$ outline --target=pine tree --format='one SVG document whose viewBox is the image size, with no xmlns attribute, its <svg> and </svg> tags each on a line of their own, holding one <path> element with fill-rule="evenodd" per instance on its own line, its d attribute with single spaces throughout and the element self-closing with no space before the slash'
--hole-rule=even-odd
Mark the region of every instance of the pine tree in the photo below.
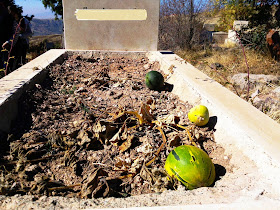
<svg viewBox="0 0 280 210">
<path fill-rule="evenodd" d="M 54 13 L 56 18 L 58 18 L 58 16 L 61 16 L 63 19 L 63 7 L 62 0 L 42 0 L 42 2 L 45 7 L 46 8 L 50 8 Z"/>
</svg>

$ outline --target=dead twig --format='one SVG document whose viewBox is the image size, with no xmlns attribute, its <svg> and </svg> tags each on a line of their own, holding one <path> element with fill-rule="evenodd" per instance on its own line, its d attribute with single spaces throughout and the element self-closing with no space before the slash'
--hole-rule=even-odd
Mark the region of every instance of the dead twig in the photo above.
<svg viewBox="0 0 280 210">
<path fill-rule="evenodd" d="M 48 191 L 58 191 L 71 189 L 78 186 L 81 186 L 81 184 L 73 184 L 75 185 L 64 186 L 56 187 L 48 188 Z"/>
<path fill-rule="evenodd" d="M 27 160 L 23 162 L 25 163 L 31 163 L 43 161 L 51 158 L 59 156 L 64 155 L 65 152 L 60 152 L 60 153 L 53 155 L 46 156 L 41 158 L 31 160 Z M 12 162 L 3 163 L 6 165 L 15 165 L 19 162 L 17 161 L 10 161 Z"/>
<path fill-rule="evenodd" d="M 247 81 L 248 79 L 247 88 L 247 95 L 246 99 L 248 102 L 249 98 L 250 84 L 250 79 L 249 81 L 250 77 L 250 72 L 248 63 L 247 58 L 245 51 L 245 48 L 241 41 L 239 34 L 238 35 L 237 31 L 235 31 L 237 39 L 238 37 L 240 44 L 240 45 L 242 48 L 243 53 L 247 69 Z"/>
<path fill-rule="evenodd" d="M 192 144 L 195 146 L 197 146 L 192 137 L 189 129 L 188 128 L 178 124 L 176 126 L 185 130 L 186 131 L 188 136 L 191 143 Z"/>
<path fill-rule="evenodd" d="M 157 125 L 157 128 L 160 132 L 163 138 L 163 141 L 161 145 L 155 154 L 154 158 L 147 163 L 146 166 L 147 166 L 151 165 L 158 156 L 161 151 L 165 145 L 167 141 L 166 137 L 162 129 L 162 126 L 161 125 Z M 153 121 L 156 122 L 158 121 Z"/>
</svg>

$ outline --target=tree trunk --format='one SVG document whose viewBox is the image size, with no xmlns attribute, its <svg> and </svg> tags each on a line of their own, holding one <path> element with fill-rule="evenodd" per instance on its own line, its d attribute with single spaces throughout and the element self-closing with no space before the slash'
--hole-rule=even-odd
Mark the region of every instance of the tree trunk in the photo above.
<svg viewBox="0 0 280 210">
<path fill-rule="evenodd" d="M 191 49 L 191 43 L 194 33 L 194 4 L 193 0 L 190 0 L 190 5 L 189 20 L 189 31 L 187 41 L 187 45 L 185 46 L 189 49 Z"/>
</svg>

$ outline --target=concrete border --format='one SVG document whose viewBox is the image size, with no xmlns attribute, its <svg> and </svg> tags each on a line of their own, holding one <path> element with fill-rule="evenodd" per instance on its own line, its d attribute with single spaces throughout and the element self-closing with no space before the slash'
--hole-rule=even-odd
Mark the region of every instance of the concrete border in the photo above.
<svg viewBox="0 0 280 210">
<path fill-rule="evenodd" d="M 35 83 L 38 83 L 44 79 L 46 75 L 48 66 L 57 63 L 61 62 L 61 59 L 63 59 L 66 51 L 64 50 L 52 50 L 47 52 L 28 63 L 1 79 L 0 80 L 0 131 L 5 132 L 9 132 L 11 125 L 12 121 L 14 120 L 17 115 L 17 102 L 22 93 L 28 89 L 32 88 Z"/>
<path fill-rule="evenodd" d="M 255 210 L 263 210 L 268 208 L 272 210 L 278 210 L 280 206 L 280 202 L 269 202 L 257 201 L 253 202 L 251 201 L 246 203 L 242 202 L 238 202 L 229 204 L 214 204 L 194 205 L 190 205 L 172 206 L 168 206 L 148 207 L 139 207 L 125 208 L 127 210 L 137 210 L 141 209 L 142 210 L 169 210 L 173 209 L 180 210 L 206 210 L 204 209 L 211 210 L 237 210 L 235 209 L 242 210 L 246 210 L 250 209 Z M 125 209 L 123 208 L 110 208 L 110 210 L 120 210 Z"/>
</svg>

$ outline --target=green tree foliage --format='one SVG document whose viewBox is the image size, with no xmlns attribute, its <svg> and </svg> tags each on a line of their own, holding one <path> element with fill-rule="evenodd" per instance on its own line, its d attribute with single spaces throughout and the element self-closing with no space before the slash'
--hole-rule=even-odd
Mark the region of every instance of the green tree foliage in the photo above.
<svg viewBox="0 0 280 210">
<path fill-rule="evenodd" d="M 226 31 L 232 28 L 234 20 L 248 20 L 252 28 L 253 27 L 261 25 L 266 24 L 268 28 L 275 26 L 273 22 L 273 7 L 279 4 L 277 0 L 213 0 L 212 3 L 213 7 L 212 12 L 217 12 L 217 8 L 218 8 L 220 15 L 219 25 L 218 30 Z"/>
<path fill-rule="evenodd" d="M 63 17 L 63 7 L 62 0 L 42 0 L 42 2 L 45 8 L 49 8 L 48 7 L 54 12 L 56 18 L 60 17 L 59 16 Z"/>
<path fill-rule="evenodd" d="M 251 28 L 250 30 L 246 30 L 244 29 L 238 32 L 239 37 L 242 44 L 248 48 L 254 49 L 254 50 L 259 52 L 263 54 L 267 54 L 270 52 L 268 52 L 266 39 L 267 29 L 265 24 Z"/>
<path fill-rule="evenodd" d="M 4 0 L 3 2 L 5 6 L 8 6 L 15 5 L 15 4 L 14 0 Z"/>
<path fill-rule="evenodd" d="M 219 22 L 219 26 L 218 29 L 221 30 L 226 31 L 232 28 L 234 20 L 248 20 L 252 14 L 253 10 L 249 2 L 243 2 L 239 0 L 228 0 L 230 1 L 225 1 L 223 2 L 223 6 L 220 11 L 220 15 L 221 15 Z"/>
</svg>

